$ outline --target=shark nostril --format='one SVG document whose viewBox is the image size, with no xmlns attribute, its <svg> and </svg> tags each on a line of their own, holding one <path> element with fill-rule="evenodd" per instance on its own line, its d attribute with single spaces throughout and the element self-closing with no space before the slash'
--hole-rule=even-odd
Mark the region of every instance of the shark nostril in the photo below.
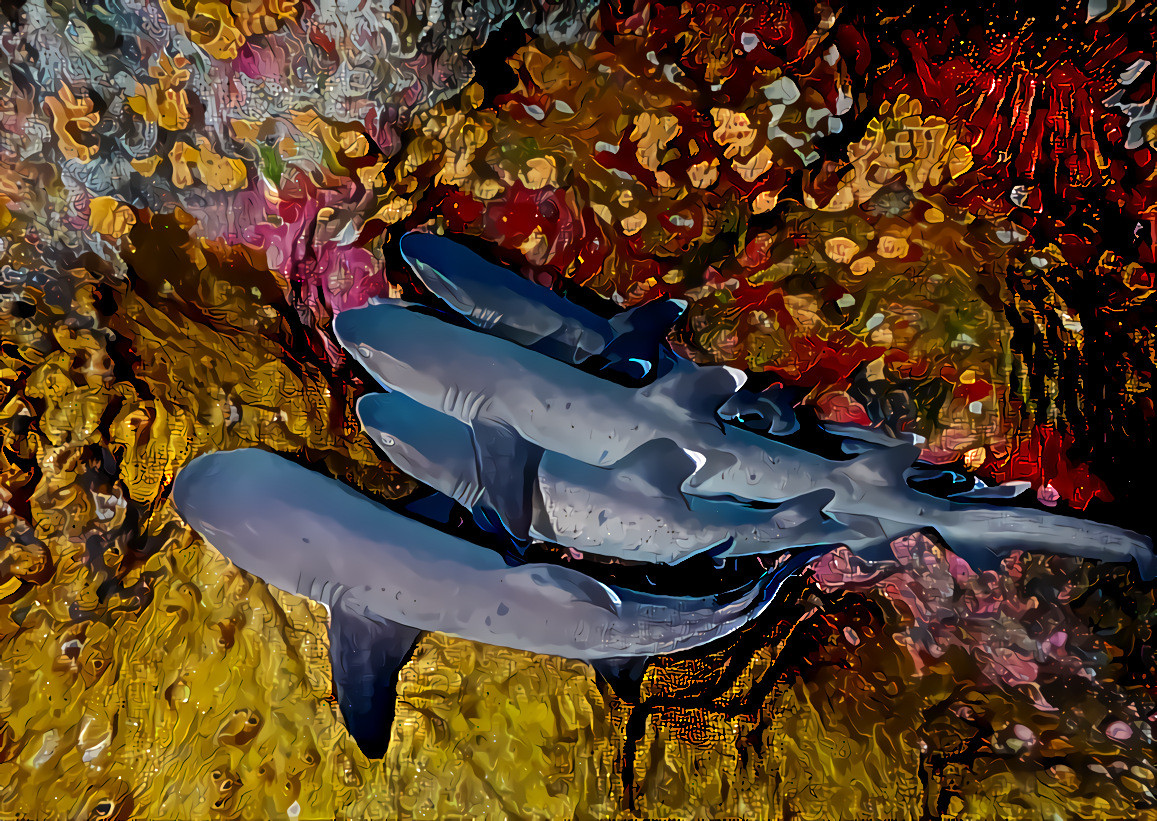
<svg viewBox="0 0 1157 821">
<path fill-rule="evenodd" d="M 363 344 L 357 346 L 357 350 L 359 355 L 365 358 L 369 358 L 371 355 L 371 349 L 367 346 Z"/>
<path fill-rule="evenodd" d="M 385 446 L 389 447 L 395 445 L 395 440 L 391 437 L 387 435 L 383 434 L 380 437 L 380 442 Z"/>
</svg>

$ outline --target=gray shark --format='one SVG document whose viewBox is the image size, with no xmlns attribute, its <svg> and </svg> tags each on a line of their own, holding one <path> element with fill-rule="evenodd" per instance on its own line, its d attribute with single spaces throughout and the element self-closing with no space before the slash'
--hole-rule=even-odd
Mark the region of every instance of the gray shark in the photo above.
<svg viewBox="0 0 1157 821">
<path fill-rule="evenodd" d="M 424 286 L 439 299 L 478 328 L 562 361 L 578 364 L 593 356 L 607 360 L 614 367 L 644 376 L 661 356 L 660 349 L 666 334 L 688 306 L 684 300 L 657 299 L 607 319 L 507 269 L 490 263 L 458 243 L 434 234 L 410 232 L 399 240 L 400 251 Z"/>
<path fill-rule="evenodd" d="M 830 473 L 829 460 L 738 428 L 725 427 L 715 416 L 716 411 L 747 379 L 742 372 L 730 367 L 680 367 L 642 388 L 629 388 L 535 353 L 506 340 L 455 326 L 400 304 L 384 303 L 339 313 L 332 326 L 340 342 L 385 387 L 466 422 L 480 435 L 479 426 L 508 426 L 529 442 L 600 467 L 609 467 L 649 440 L 668 438 L 706 460 L 695 477 L 711 478 L 746 455 L 747 473 L 734 488 L 736 496 L 778 503 L 814 489 L 818 477 Z M 786 459 L 791 463 L 780 466 L 775 462 Z M 730 491 L 711 489 L 720 496 Z"/>
<path fill-rule="evenodd" d="M 505 446 L 480 453 L 471 427 L 453 417 L 431 410 L 398 392 L 365 395 L 357 403 L 357 413 L 366 432 L 393 464 L 419 481 L 470 508 L 481 521 L 498 521 L 515 539 L 539 539 L 594 554 L 628 560 L 676 564 L 705 552 L 722 557 L 769 553 L 819 545 L 844 544 L 854 549 L 875 544 L 886 535 L 874 518 L 862 517 L 850 527 L 826 516 L 822 509 L 834 497 L 830 490 L 818 490 L 771 509 L 687 496 L 680 487 L 696 468 L 696 460 L 668 440 L 656 440 L 643 445 L 608 470 L 539 448 L 512 435 Z"/>
<path fill-rule="evenodd" d="M 543 563 L 510 567 L 499 554 L 399 515 L 336 481 L 262 450 L 250 449 L 199 456 L 179 472 L 172 490 L 173 501 L 187 522 L 235 564 L 277 587 L 320 601 L 329 611 L 335 688 L 349 727 L 368 755 L 383 751 L 394 697 L 388 683 L 412 648 L 420 630 L 434 630 L 485 643 L 584 660 L 613 662 L 690 649 L 723 637 L 759 615 L 770 601 L 767 574 L 726 604 L 715 597 L 685 598 L 651 595 L 607 586 L 573 569 Z"/>
<path fill-rule="evenodd" d="M 642 389 L 622 386 L 520 347 L 504 339 L 455 326 L 400 305 L 384 304 L 339 313 L 333 327 L 342 345 L 386 387 L 471 426 L 478 459 L 485 463 L 491 450 L 500 455 L 519 440 L 599 468 L 614 467 L 645 444 L 668 439 L 696 462 L 696 468 L 681 484 L 682 492 L 704 499 L 781 504 L 823 490 L 832 494 L 823 512 L 832 517 L 873 517 L 890 540 L 927 526 L 936 530 L 958 552 L 987 564 L 1014 549 L 1041 549 L 1109 560 L 1135 560 L 1148 573 L 1154 564 L 1151 542 L 1143 536 L 1117 528 L 1040 511 L 942 499 L 910 488 L 903 478 L 920 454 L 916 444 L 872 443 L 846 460 L 832 460 L 744 429 L 722 425 L 715 412 L 743 385 L 744 375 L 730 368 L 680 365 Z"/>
</svg>

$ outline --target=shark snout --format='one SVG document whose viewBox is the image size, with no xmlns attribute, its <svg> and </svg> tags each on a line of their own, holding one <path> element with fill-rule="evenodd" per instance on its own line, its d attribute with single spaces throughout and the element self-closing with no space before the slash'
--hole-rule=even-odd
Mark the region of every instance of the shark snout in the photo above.
<svg viewBox="0 0 1157 821">
<path fill-rule="evenodd" d="M 480 260 L 464 248 L 453 242 L 432 234 L 412 232 L 402 237 L 399 243 L 402 254 L 425 287 L 459 313 L 470 315 L 478 305 L 471 293 L 454 280 L 453 276 L 467 277 L 478 270 Z"/>
<path fill-rule="evenodd" d="M 171 493 L 171 498 L 179 513 L 195 528 L 205 523 L 206 504 L 210 501 L 203 492 L 205 488 L 218 486 L 223 475 L 221 455 L 214 453 L 199 456 L 179 471 L 174 481 Z"/>
<path fill-rule="evenodd" d="M 351 309 L 339 312 L 334 318 L 332 328 L 338 341 L 349 353 L 356 354 L 356 345 L 364 339 L 367 326 L 364 316 L 364 309 Z"/>
</svg>

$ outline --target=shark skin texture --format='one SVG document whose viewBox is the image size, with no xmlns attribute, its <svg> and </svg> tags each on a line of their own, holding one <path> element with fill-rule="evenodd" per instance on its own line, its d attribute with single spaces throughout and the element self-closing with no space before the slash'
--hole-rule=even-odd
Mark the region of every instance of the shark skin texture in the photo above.
<svg viewBox="0 0 1157 821">
<path fill-rule="evenodd" d="M 477 255 L 460 244 L 434 234 L 410 232 L 399 239 L 400 252 L 424 286 L 445 305 L 466 319 L 472 326 L 561 361 L 579 365 L 593 357 L 604 362 L 606 367 L 629 375 L 645 376 L 661 360 L 660 351 L 665 335 L 688 307 L 684 300 L 657 299 L 607 319 Z"/>
<path fill-rule="evenodd" d="M 412 231 L 399 240 L 400 251 L 420 282 L 448 308 L 465 318 L 473 327 L 569 364 L 581 364 L 593 357 L 606 363 L 603 368 L 639 377 L 663 374 L 678 366 L 695 366 L 670 352 L 665 337 L 688 307 L 685 300 L 660 298 L 622 312 L 608 319 L 483 258 L 447 237 Z M 800 428 L 793 411 L 777 390 L 758 392 L 744 390 L 734 393 L 718 410 L 719 417 L 778 435 L 789 435 Z"/>
<path fill-rule="evenodd" d="M 695 460 L 668 440 L 657 440 L 642 446 L 611 469 L 599 468 L 512 438 L 505 460 L 484 449 L 469 426 L 455 418 L 427 408 L 397 392 L 363 395 L 356 410 L 366 432 L 393 464 L 412 477 L 472 510 L 480 520 L 502 522 L 507 533 L 515 539 L 538 539 L 606 557 L 672 565 L 706 552 L 722 557 L 772 553 L 824 544 L 844 544 L 854 548 L 879 542 L 885 535 L 874 519 L 858 522 L 865 530 L 847 526 L 821 514 L 832 493 L 820 490 L 771 509 L 687 496 L 680 487 L 695 468 Z M 481 465 L 489 465 L 494 477 L 484 481 Z"/>
<path fill-rule="evenodd" d="M 449 312 L 388 299 L 337 314 L 332 327 L 340 345 L 389 392 L 361 397 L 357 409 L 364 430 L 395 465 L 435 491 L 433 509 L 462 504 L 485 529 L 523 544 L 538 539 L 613 559 L 674 566 L 690 559 L 776 554 L 733 591 L 695 598 L 627 590 L 565 566 L 522 562 L 395 512 L 335 480 L 258 449 L 208 454 L 185 466 L 174 483 L 173 500 L 190 524 L 237 565 L 276 586 L 314 598 L 328 609 L 335 692 L 348 728 L 367 756 L 383 755 L 389 738 L 397 673 L 422 631 L 436 630 L 476 641 L 587 660 L 620 695 L 636 691 L 649 657 L 701 647 L 744 626 L 765 611 L 785 580 L 840 543 L 870 559 L 897 538 L 930 528 L 976 568 L 994 567 L 1013 550 L 1040 550 L 1110 561 L 1134 561 L 1147 578 L 1155 572 L 1150 539 L 1120 528 L 1004 503 L 1024 489 L 1017 485 L 988 488 L 976 480 L 919 465 L 917 441 L 854 425 L 819 425 L 840 443 L 835 459 L 788 442 L 800 424 L 783 393 L 748 390 L 745 373 L 726 366 L 699 366 L 671 351 L 665 336 L 686 306 L 661 299 L 607 320 L 442 238 L 411 233 L 402 239 L 402 253 Z M 953 489 L 942 496 L 919 489 L 939 484 Z"/>
<path fill-rule="evenodd" d="M 186 520 L 240 566 L 280 588 L 312 597 L 328 606 L 363 611 L 423 630 L 436 630 L 479 642 L 580 659 L 654 655 L 691 649 L 735 630 L 760 610 L 762 586 L 754 583 L 735 603 L 719 606 L 715 597 L 691 598 L 659 596 L 611 587 L 570 568 L 547 564 L 510 565 L 497 553 L 404 517 L 330 478 L 257 448 L 198 456 L 174 484 L 173 499 Z"/>
<path fill-rule="evenodd" d="M 475 641 L 584 660 L 618 670 L 631 660 L 692 649 L 727 635 L 758 616 L 768 605 L 774 573 L 765 573 L 725 602 L 717 596 L 694 598 L 660 596 L 608 586 L 571 568 L 539 563 L 510 567 L 500 554 L 402 516 L 330 478 L 257 448 L 200 455 L 178 474 L 171 495 L 178 510 L 194 529 L 238 566 L 279 588 L 322 602 L 329 613 L 335 688 L 348 727 L 367 755 L 384 753 L 397 670 L 408 656 L 421 631 L 435 630 Z"/>
<path fill-rule="evenodd" d="M 706 501 L 729 501 L 737 506 L 784 505 L 822 491 L 831 495 L 821 513 L 861 531 L 867 519 L 879 526 L 868 531 L 884 536 L 862 546 L 870 547 L 931 527 L 958 553 L 980 566 L 990 567 L 1014 549 L 1037 549 L 1111 561 L 1134 561 L 1148 575 L 1154 564 L 1151 541 L 1144 536 L 1107 525 L 1026 508 L 999 506 L 983 501 L 944 499 L 913 489 L 905 479 L 921 452 L 913 442 L 872 442 L 880 433 L 865 437 L 846 460 L 833 460 L 721 421 L 715 412 L 743 386 L 744 374 L 726 367 L 699 367 L 684 360 L 649 384 L 637 388 L 621 385 L 495 336 L 446 322 L 435 315 L 403 304 L 386 301 L 340 313 L 333 322 L 337 339 L 382 386 L 471 427 L 479 466 L 492 465 L 499 483 L 527 481 L 512 468 L 522 443 L 613 473 L 621 465 L 640 472 L 641 447 L 668 440 L 693 459 L 694 469 L 679 485 L 684 495 Z M 636 518 L 637 510 L 623 508 L 629 497 L 607 493 L 604 520 Z M 603 526 L 596 518 L 586 523 L 595 532 Z"/>
</svg>

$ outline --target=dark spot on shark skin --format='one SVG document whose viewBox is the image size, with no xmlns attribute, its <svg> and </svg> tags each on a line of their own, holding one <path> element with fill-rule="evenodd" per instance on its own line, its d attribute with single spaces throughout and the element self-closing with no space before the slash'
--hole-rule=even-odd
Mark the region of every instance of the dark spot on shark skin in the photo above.
<svg viewBox="0 0 1157 821">
<path fill-rule="evenodd" d="M 310 539 L 306 538 L 303 537 L 302 541 L 304 542 L 302 543 L 310 543 Z"/>
<path fill-rule="evenodd" d="M 504 603 L 500 603 L 497 609 L 497 615 L 501 616 L 505 616 L 509 611 L 508 606 Z"/>
</svg>

